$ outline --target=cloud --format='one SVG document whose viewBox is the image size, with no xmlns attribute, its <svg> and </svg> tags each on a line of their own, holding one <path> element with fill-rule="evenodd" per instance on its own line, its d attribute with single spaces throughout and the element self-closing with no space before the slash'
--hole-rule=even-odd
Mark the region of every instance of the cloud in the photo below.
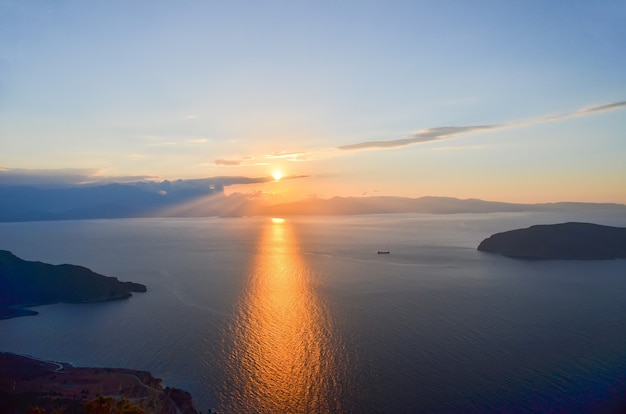
<svg viewBox="0 0 626 414">
<path fill-rule="evenodd" d="M 288 180 L 305 178 L 309 178 L 311 176 L 307 175 L 292 175 L 290 176 L 286 176 L 281 178 L 281 182 L 283 180 Z M 272 180 L 274 179 L 272 176 Z"/>
<path fill-rule="evenodd" d="M 257 177 L 235 176 L 217 176 L 219 177 L 214 177 L 202 179 L 197 180 L 197 181 L 214 184 L 219 184 L 223 186 L 246 184 L 257 184 L 275 181 L 274 177 L 270 176 Z M 308 175 L 293 175 L 289 176 L 281 177 L 281 180 L 291 180 L 295 179 L 308 178 Z M 196 180 L 186 180 L 186 181 L 191 182 L 196 181 Z"/>
<path fill-rule="evenodd" d="M 605 112 L 622 109 L 626 108 L 626 101 L 616 102 L 607 104 L 592 106 L 574 111 L 548 115 L 541 117 L 524 121 L 517 122 L 518 125 L 531 124 L 536 124 L 548 122 L 552 122 L 572 117 L 592 115 L 590 114 Z"/>
<path fill-rule="evenodd" d="M 265 159 L 279 159 L 300 160 L 306 157 L 307 152 L 293 152 L 281 151 L 277 151 L 272 153 L 264 156 Z"/>
<path fill-rule="evenodd" d="M 273 177 L 268 176 L 260 177 L 233 176 L 232 176 L 220 176 L 205 179 L 204 180 L 218 183 L 224 186 L 244 184 L 256 184 L 268 182 L 273 181 Z"/>
<path fill-rule="evenodd" d="M 404 138 L 392 140 L 370 141 L 362 142 L 354 144 L 344 145 L 336 148 L 343 150 L 381 149 L 385 149 L 406 146 L 414 144 L 439 140 L 449 138 L 455 135 L 472 132 L 489 130 L 500 127 L 499 125 L 479 125 L 477 126 L 445 127 L 430 128 L 419 131 L 411 136 Z"/>
<path fill-rule="evenodd" d="M 258 165 L 256 166 L 265 165 L 271 165 L 271 160 L 280 159 L 294 162 L 301 161 L 306 161 L 310 160 L 312 155 L 319 155 L 323 152 L 334 151 L 334 149 L 329 150 L 321 150 L 309 152 L 293 152 L 279 151 L 257 157 L 248 156 L 234 159 L 218 158 L 214 160 L 214 164 L 218 165 L 227 166 Z"/>
<path fill-rule="evenodd" d="M 452 138 L 460 135 L 475 132 L 532 125 L 552 122 L 578 116 L 585 116 L 595 113 L 626 108 L 626 101 L 621 101 L 612 103 L 594 106 L 574 111 L 553 115 L 548 115 L 520 121 L 513 121 L 504 123 L 487 125 L 453 126 L 430 128 L 419 131 L 410 136 L 398 139 L 359 142 L 354 144 L 343 145 L 335 148 L 344 151 L 348 151 L 372 149 L 388 149 L 407 146 L 421 143 L 435 141 Z"/>
<path fill-rule="evenodd" d="M 51 187 L 59 187 L 92 184 L 124 183 L 151 180 L 156 177 L 143 175 L 139 176 L 112 176 L 104 175 L 105 171 L 101 169 L 90 168 L 76 169 L 28 169 L 0 168 L 0 185 L 17 185 Z"/>
<path fill-rule="evenodd" d="M 216 165 L 229 166 L 256 165 L 271 165 L 267 160 L 279 159 L 283 159 L 291 161 L 299 161 L 306 160 L 306 156 L 305 153 L 297 153 L 275 152 L 275 153 L 263 155 L 257 158 L 249 156 L 234 159 L 218 158 L 213 161 Z"/>
<path fill-rule="evenodd" d="M 556 114 L 551 114 L 524 120 L 506 122 L 497 124 L 472 125 L 460 126 L 446 126 L 423 129 L 404 137 L 386 140 L 365 141 L 329 148 L 315 149 L 304 151 L 277 151 L 256 157 L 247 157 L 235 159 L 229 159 L 219 158 L 215 160 L 215 164 L 232 166 L 249 165 L 264 165 L 271 159 L 282 159 L 290 161 L 306 161 L 323 158 L 328 158 L 347 154 L 353 151 L 368 150 L 385 150 L 409 146 L 418 144 L 455 138 L 465 134 L 508 128 L 515 128 L 559 121 L 569 118 L 592 115 L 597 113 L 626 108 L 626 101 L 617 102 L 593 106 L 573 111 Z"/>
<path fill-rule="evenodd" d="M 116 176 L 104 175 L 104 170 L 92 168 L 76 169 L 15 169 L 0 166 L 0 185 L 44 187 L 70 187 L 86 185 L 97 185 L 117 183 L 122 184 L 132 184 L 147 188 L 152 187 L 160 189 L 162 184 L 167 183 L 171 186 L 190 189 L 197 188 L 207 188 L 211 186 L 224 186 L 267 183 L 275 180 L 272 176 L 253 177 L 241 176 L 220 176 L 203 178 L 168 181 L 161 181 L 155 176 Z M 289 180 L 307 178 L 307 175 L 292 175 L 284 177 L 280 180 Z"/>
<path fill-rule="evenodd" d="M 586 114 L 596 112 L 601 112 L 613 110 L 617 109 L 626 108 L 626 101 L 617 102 L 585 108 L 575 112 L 577 114 Z"/>
<path fill-rule="evenodd" d="M 241 165 L 243 161 L 244 160 L 239 160 L 225 159 L 219 158 L 221 159 L 215 159 L 214 161 L 216 165 L 235 166 Z"/>
</svg>

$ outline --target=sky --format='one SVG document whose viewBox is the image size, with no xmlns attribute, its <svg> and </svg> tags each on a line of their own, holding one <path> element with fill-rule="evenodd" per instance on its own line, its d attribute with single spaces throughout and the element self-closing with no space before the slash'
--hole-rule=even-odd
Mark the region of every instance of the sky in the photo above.
<svg viewBox="0 0 626 414">
<path fill-rule="evenodd" d="M 584 1 L 495 0 L 423 1 L 134 1 L 0 0 L 0 175 L 86 182 L 181 179 L 227 176 L 266 177 L 279 170 L 286 179 L 254 185 L 230 186 L 228 190 L 284 201 L 311 196 L 445 196 L 517 202 L 589 201 L 626 203 L 626 2 L 622 0 Z"/>
</svg>

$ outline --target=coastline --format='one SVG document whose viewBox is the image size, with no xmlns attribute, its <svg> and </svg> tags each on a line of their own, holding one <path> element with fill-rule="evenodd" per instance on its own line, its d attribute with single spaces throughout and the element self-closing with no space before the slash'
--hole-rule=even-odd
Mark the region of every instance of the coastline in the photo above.
<svg viewBox="0 0 626 414">
<path fill-rule="evenodd" d="M 68 363 L 49 361 L 34 357 L 5 352 L 0 352 L 0 401 L 3 407 L 26 411 L 30 407 L 50 409 L 83 407 L 91 402 L 109 398 L 117 400 L 122 396 L 147 412 L 158 414 L 199 414 L 193 406 L 191 394 L 183 390 L 164 386 L 161 379 L 153 377 L 149 372 L 122 368 L 90 367 L 75 367 Z"/>
<path fill-rule="evenodd" d="M 133 282 L 123 282 L 114 277 L 104 276 L 82 266 L 67 264 L 54 265 L 37 261 L 30 261 L 22 259 L 7 250 L 0 250 L 0 290 L 2 294 L 0 298 L 0 320 L 23 316 L 36 315 L 40 312 L 23 308 L 61 303 L 93 303 L 127 299 L 131 297 L 133 292 L 147 292 L 147 286 Z"/>
<path fill-rule="evenodd" d="M 0 320 L 4 320 L 14 318 L 25 316 L 31 316 L 38 315 L 39 312 L 29 309 L 22 308 L 18 307 L 0 307 Z"/>
<path fill-rule="evenodd" d="M 10 306 L 0 306 L 0 320 L 4 320 L 14 318 L 25 316 L 34 316 L 39 314 L 40 312 L 28 308 L 33 307 L 53 305 L 65 303 L 68 304 L 91 304 L 108 302 L 126 300 L 132 297 L 131 292 L 126 294 L 122 294 L 103 299 L 96 299 L 80 301 L 59 301 L 51 302 L 15 304 Z"/>
</svg>

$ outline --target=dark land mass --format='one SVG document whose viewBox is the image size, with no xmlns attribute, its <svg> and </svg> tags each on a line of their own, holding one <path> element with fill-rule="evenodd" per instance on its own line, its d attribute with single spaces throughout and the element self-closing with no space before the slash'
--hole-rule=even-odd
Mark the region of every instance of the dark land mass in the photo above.
<svg viewBox="0 0 626 414">
<path fill-rule="evenodd" d="M 130 298 L 133 292 L 146 292 L 146 285 L 130 282 L 121 282 L 116 278 L 101 275 L 81 266 L 67 264 L 57 265 L 28 261 L 19 258 L 8 251 L 0 250 L 0 319 L 36 314 L 37 312 L 20 307 L 58 303 L 79 303 L 98 302 Z"/>
<path fill-rule="evenodd" d="M 280 204 L 259 208 L 258 214 L 265 215 L 346 215 L 369 214 L 417 213 L 440 214 L 471 213 L 525 212 L 575 211 L 598 210 L 626 212 L 626 205 L 607 203 L 586 203 L 564 202 L 558 203 L 524 204 L 489 201 L 477 199 L 461 199 L 449 197 L 435 197 L 429 196 L 417 198 L 395 197 L 379 197 L 335 197 L 328 199 L 314 198 L 288 203 Z"/>
<path fill-rule="evenodd" d="M 284 203 L 267 206 L 255 199 L 239 193 L 224 195 L 224 187 L 236 184 L 248 184 L 264 182 L 272 178 L 218 177 L 203 179 L 154 182 L 117 183 L 97 185 L 81 185 L 59 188 L 3 184 L 0 176 L 0 222 L 118 218 L 161 217 L 233 217 L 263 215 L 270 216 L 311 215 L 339 215 L 413 213 L 447 214 L 460 213 L 472 213 L 599 210 L 626 213 L 626 205 L 606 203 L 560 203 L 524 204 L 446 197 L 335 197 L 328 199 L 314 197 L 290 203 Z"/>
<path fill-rule="evenodd" d="M 560 224 L 546 225 L 537 225 L 527 228 L 498 233 L 482 241 L 478 247 L 479 251 L 498 253 L 505 256 L 518 258 L 539 259 L 600 260 L 626 258 L 626 228 L 613 227 L 588 223 L 569 222 Z"/>
<path fill-rule="evenodd" d="M 66 414 L 113 413 L 196 414 L 190 393 L 175 388 L 163 387 L 161 380 L 153 377 L 149 372 L 115 368 L 77 368 L 69 364 L 46 361 L 9 353 L 0 353 L 0 414 L 36 412 L 62 412 Z M 103 408 L 118 405 L 119 409 L 106 410 Z M 34 411 L 36 407 L 47 411 Z"/>
</svg>

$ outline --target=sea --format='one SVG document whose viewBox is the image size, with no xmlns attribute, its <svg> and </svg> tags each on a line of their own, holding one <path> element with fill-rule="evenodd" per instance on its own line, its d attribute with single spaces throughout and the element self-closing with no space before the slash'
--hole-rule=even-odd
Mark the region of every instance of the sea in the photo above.
<svg viewBox="0 0 626 414">
<path fill-rule="evenodd" d="M 0 350 L 83 366 L 120 367 L 149 371 L 166 385 L 188 390 L 200 412 L 243 413 L 576 413 L 617 412 L 626 406 L 626 260 L 592 261 L 519 260 L 477 251 L 478 244 L 493 233 L 540 224 L 580 221 L 626 227 L 625 214 L 591 211 L 562 213 L 409 214 L 309 217 L 167 218 L 0 223 L 0 247 L 26 260 L 83 265 L 103 275 L 145 284 L 149 289 L 126 300 L 92 304 L 59 304 L 35 307 L 41 314 L 0 321 Z"/>
</svg>

